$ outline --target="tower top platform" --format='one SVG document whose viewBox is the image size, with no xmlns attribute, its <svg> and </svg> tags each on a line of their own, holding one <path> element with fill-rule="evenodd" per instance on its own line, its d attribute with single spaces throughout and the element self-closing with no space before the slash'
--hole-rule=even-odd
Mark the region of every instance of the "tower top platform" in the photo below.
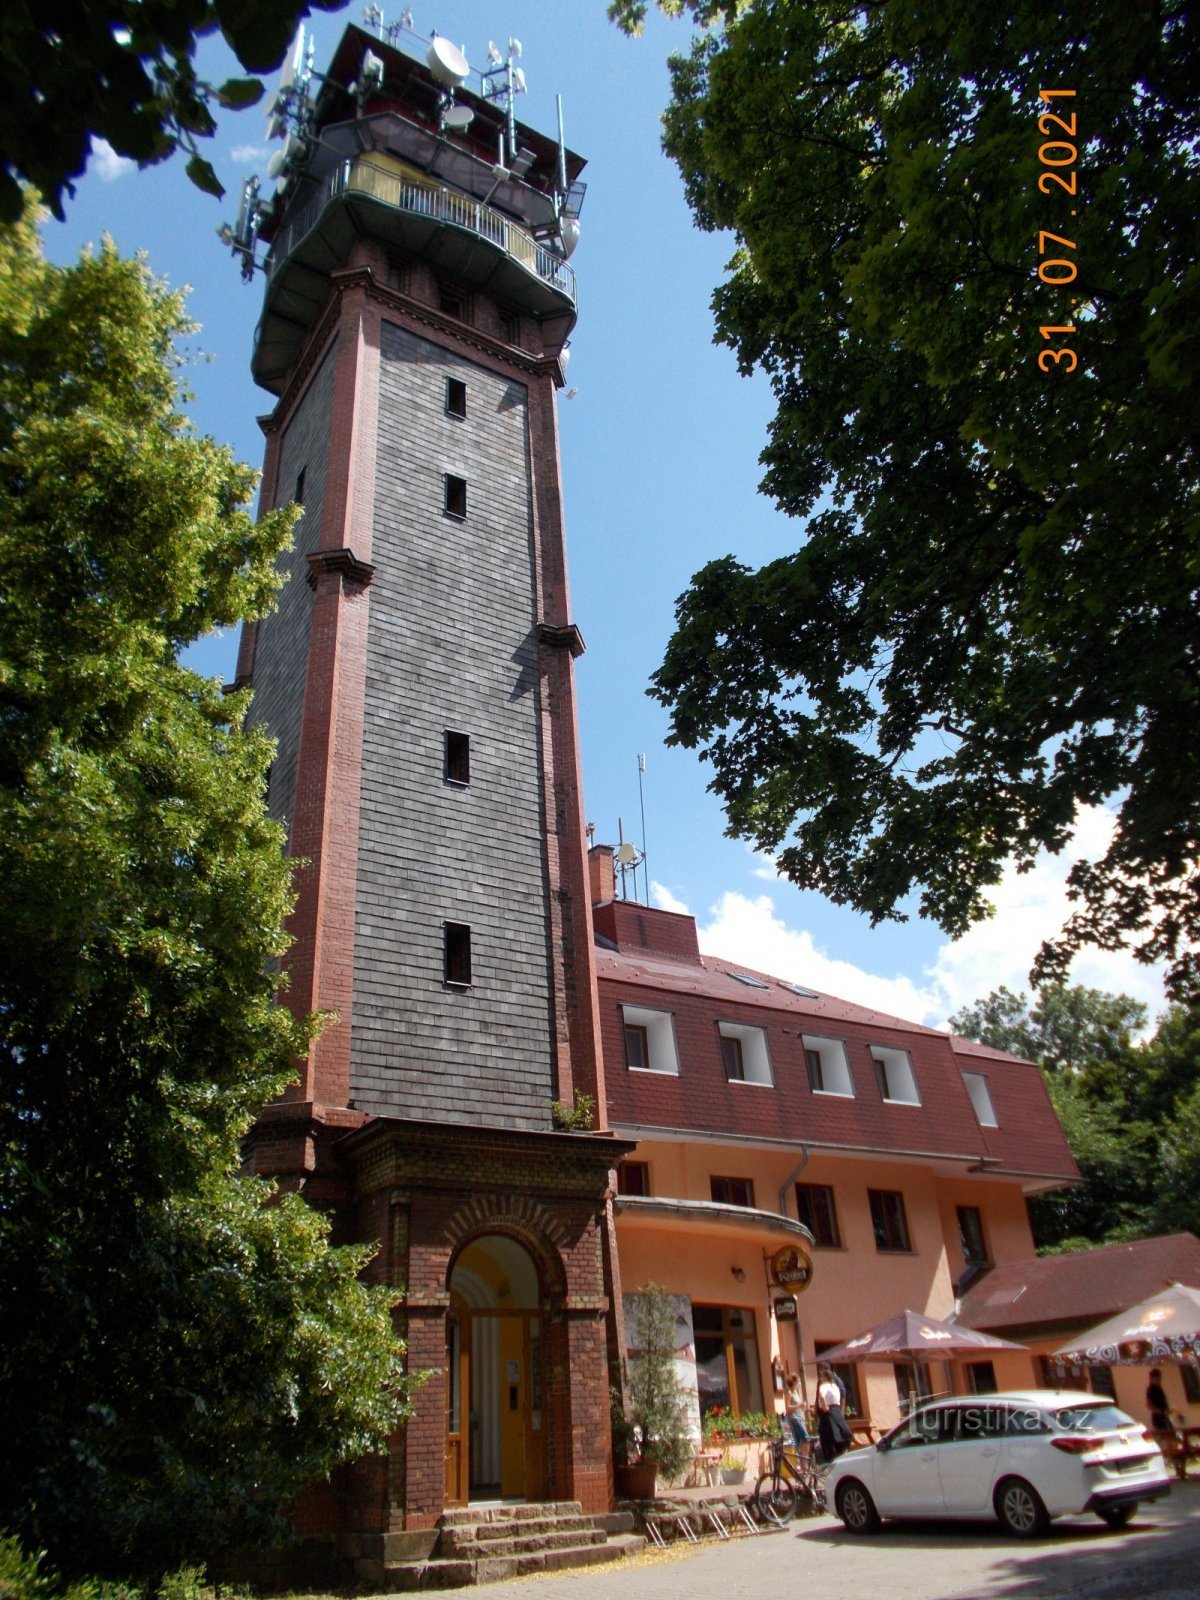
<svg viewBox="0 0 1200 1600">
<path fill-rule="evenodd" d="M 258 235 L 270 246 L 264 264 L 268 284 L 252 364 L 255 380 L 273 392 L 280 392 L 329 294 L 329 275 L 345 265 L 356 237 L 364 233 L 379 239 L 401 260 L 422 259 L 440 273 L 535 317 L 573 320 L 577 287 L 561 241 L 562 217 L 578 207 L 584 159 L 513 117 L 493 99 L 464 83 L 453 89 L 453 106 L 472 113 L 468 126 L 448 126 L 443 115 L 450 95 L 424 62 L 353 24 L 346 30 L 309 106 L 303 130 L 288 139 L 296 153 L 264 211 Z M 368 56 L 383 64 L 367 93 L 360 89 Z"/>
</svg>

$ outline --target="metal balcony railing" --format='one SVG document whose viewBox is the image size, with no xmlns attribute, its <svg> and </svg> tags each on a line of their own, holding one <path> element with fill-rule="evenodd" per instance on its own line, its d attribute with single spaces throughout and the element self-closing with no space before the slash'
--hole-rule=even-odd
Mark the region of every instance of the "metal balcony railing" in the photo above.
<svg viewBox="0 0 1200 1600">
<path fill-rule="evenodd" d="M 537 243 L 526 231 L 495 210 L 445 186 L 417 182 L 382 169 L 365 160 L 344 163 L 334 170 L 319 190 L 273 240 L 264 265 L 269 280 L 317 224 L 326 207 L 343 194 L 360 194 L 394 209 L 461 228 L 489 241 L 524 269 L 576 302 L 575 274 L 566 262 Z"/>
</svg>

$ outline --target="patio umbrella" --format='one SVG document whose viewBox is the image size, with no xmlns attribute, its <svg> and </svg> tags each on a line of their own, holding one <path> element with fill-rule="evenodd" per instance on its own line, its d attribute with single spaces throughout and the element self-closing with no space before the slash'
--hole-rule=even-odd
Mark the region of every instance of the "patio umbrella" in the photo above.
<svg viewBox="0 0 1200 1600">
<path fill-rule="evenodd" d="M 1176 1283 L 1094 1327 L 1054 1352 L 1056 1358 L 1086 1365 L 1145 1365 L 1155 1361 L 1190 1362 L 1200 1358 L 1200 1291 Z"/>
<path fill-rule="evenodd" d="M 912 1359 L 944 1360 L 988 1350 L 1020 1350 L 1024 1346 L 961 1326 L 906 1310 L 835 1348 L 822 1352 L 818 1358 L 821 1363 L 850 1362 L 908 1357 Z"/>
</svg>

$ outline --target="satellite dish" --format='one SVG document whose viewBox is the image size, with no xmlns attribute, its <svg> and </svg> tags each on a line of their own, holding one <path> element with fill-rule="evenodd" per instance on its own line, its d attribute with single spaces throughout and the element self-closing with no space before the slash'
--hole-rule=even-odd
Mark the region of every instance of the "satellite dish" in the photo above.
<svg viewBox="0 0 1200 1600">
<path fill-rule="evenodd" d="M 630 842 L 626 841 L 620 845 L 616 853 L 616 859 L 619 864 L 627 867 L 636 864 L 640 859 L 635 846 Z"/>
<path fill-rule="evenodd" d="M 580 225 L 577 218 L 564 217 L 560 225 L 560 236 L 564 257 L 569 259 L 578 244 L 580 235 Z"/>
<path fill-rule="evenodd" d="M 521 41 L 517 38 L 510 37 L 508 41 L 508 50 L 510 59 L 518 59 L 522 54 L 522 48 Z"/>
<path fill-rule="evenodd" d="M 459 105 L 451 105 L 444 113 L 442 119 L 443 126 L 459 130 L 467 128 L 474 119 L 474 112 L 470 107 Z"/>
<path fill-rule="evenodd" d="M 287 150 L 285 146 L 275 151 L 267 164 L 266 172 L 269 179 L 274 180 L 278 178 L 287 161 Z"/>
<path fill-rule="evenodd" d="M 493 65 L 500 65 L 504 59 L 502 54 L 494 41 L 489 40 L 487 52 L 489 63 Z"/>
<path fill-rule="evenodd" d="M 449 88 L 459 87 L 468 75 L 470 68 L 464 53 L 447 39 L 435 36 L 430 43 L 426 56 L 427 66 L 437 82 Z"/>
<path fill-rule="evenodd" d="M 522 68 L 514 68 L 512 72 L 512 78 L 514 91 L 518 93 L 526 92 L 527 86 L 525 74 Z"/>
</svg>

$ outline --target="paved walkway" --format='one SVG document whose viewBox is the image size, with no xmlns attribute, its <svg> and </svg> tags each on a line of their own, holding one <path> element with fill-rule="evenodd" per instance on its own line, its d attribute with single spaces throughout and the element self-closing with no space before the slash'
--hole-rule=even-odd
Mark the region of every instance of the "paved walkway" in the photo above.
<svg viewBox="0 0 1200 1600">
<path fill-rule="evenodd" d="M 796 1522 L 785 1532 L 648 1554 L 606 1568 L 515 1580 L 481 1589 L 441 1591 L 446 1595 L 507 1600 L 985 1600 L 1200 1600 L 1200 1480 L 1175 1486 L 1170 1499 L 1142 1509 L 1131 1527 L 1114 1535 L 1092 1516 L 1058 1521 L 1047 1539 L 1026 1544 L 1006 1538 L 990 1525 L 919 1524 L 887 1525 L 877 1537 L 852 1538 L 835 1518 L 825 1516 Z"/>
</svg>

